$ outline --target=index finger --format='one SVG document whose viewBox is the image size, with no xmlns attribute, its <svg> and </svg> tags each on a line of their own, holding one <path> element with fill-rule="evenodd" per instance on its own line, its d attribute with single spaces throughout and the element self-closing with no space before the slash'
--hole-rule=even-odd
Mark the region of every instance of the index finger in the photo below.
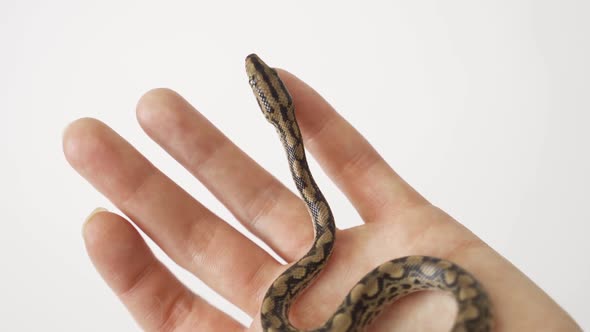
<svg viewBox="0 0 590 332">
<path fill-rule="evenodd" d="M 370 222 L 387 219 L 391 214 L 408 207 L 429 203 L 394 171 L 364 137 L 312 88 L 292 74 L 284 70 L 278 70 L 281 78 L 286 85 L 294 101 L 297 117 L 302 133 L 305 145 L 328 175 L 344 193 L 355 207 L 365 222 Z"/>
</svg>

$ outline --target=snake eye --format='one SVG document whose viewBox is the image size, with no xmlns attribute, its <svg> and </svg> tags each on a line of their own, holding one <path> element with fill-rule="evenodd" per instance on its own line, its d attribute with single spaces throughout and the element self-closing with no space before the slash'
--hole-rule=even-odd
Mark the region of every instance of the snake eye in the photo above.
<svg viewBox="0 0 590 332">
<path fill-rule="evenodd" d="M 248 80 L 248 82 L 252 89 L 256 91 L 260 89 L 257 87 L 258 81 L 257 77 L 254 75 L 249 75 Z"/>
</svg>

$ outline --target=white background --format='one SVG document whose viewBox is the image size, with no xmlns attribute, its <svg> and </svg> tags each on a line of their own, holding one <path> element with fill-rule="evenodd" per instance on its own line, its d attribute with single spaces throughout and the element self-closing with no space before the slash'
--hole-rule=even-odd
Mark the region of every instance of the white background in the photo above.
<svg viewBox="0 0 590 332">
<path fill-rule="evenodd" d="M 83 219 L 96 206 L 114 207 L 70 168 L 61 151 L 61 131 L 73 119 L 89 116 L 105 121 L 202 202 L 235 225 L 235 221 L 202 186 L 143 134 L 135 120 L 134 107 L 141 94 L 156 86 L 176 89 L 258 161 L 292 187 L 284 158 L 274 132 L 261 117 L 244 75 L 243 58 L 254 51 L 272 65 L 289 69 L 317 89 L 378 148 L 395 169 L 429 199 L 449 212 L 525 272 L 571 314 L 586 329 L 590 329 L 590 262 L 588 190 L 590 183 L 590 120 L 589 63 L 590 1 L 434 1 L 379 4 L 305 1 L 166 2 L 136 1 L 0 1 L 0 267 L 0 322 L 2 330 L 121 331 L 138 328 L 95 272 L 85 252 L 80 232 Z M 341 228 L 360 222 L 352 207 L 313 164 L 318 179 L 331 202 Z M 184 281 L 208 299 L 247 324 L 250 319 L 171 263 Z"/>
</svg>

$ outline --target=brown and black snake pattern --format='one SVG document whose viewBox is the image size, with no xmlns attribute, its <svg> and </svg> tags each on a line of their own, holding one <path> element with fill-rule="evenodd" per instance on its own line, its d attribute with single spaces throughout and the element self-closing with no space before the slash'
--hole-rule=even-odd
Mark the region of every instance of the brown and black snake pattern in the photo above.
<svg viewBox="0 0 590 332">
<path fill-rule="evenodd" d="M 249 82 L 264 116 L 275 128 L 286 151 L 293 180 L 313 219 L 315 238 L 310 250 L 276 279 L 266 293 L 261 309 L 261 322 L 264 331 L 285 331 L 302 332 L 289 322 L 289 308 L 299 294 L 317 277 L 328 261 L 333 249 L 335 238 L 335 222 L 329 206 L 313 178 L 308 166 L 302 138 L 295 116 L 295 110 L 291 96 L 274 69 L 268 66 L 253 53 L 246 58 L 246 70 L 249 77 Z M 458 312 L 452 331 L 490 331 L 492 326 L 491 301 L 482 286 L 472 275 L 452 262 L 428 256 L 409 256 L 388 261 L 371 271 L 355 285 L 335 312 L 323 325 L 311 331 L 336 332 L 359 332 L 365 330 L 386 305 L 410 293 L 425 290 L 435 289 L 452 292 L 458 304 Z"/>
</svg>

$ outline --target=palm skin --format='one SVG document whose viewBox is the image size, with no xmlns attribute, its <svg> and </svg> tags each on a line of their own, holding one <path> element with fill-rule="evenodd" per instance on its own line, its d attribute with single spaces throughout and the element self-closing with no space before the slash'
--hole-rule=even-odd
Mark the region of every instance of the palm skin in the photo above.
<svg viewBox="0 0 590 332">
<path fill-rule="evenodd" d="M 254 318 L 252 326 L 245 327 L 210 305 L 183 285 L 153 255 L 140 235 L 126 219 L 114 213 L 99 210 L 88 218 L 83 233 L 88 253 L 98 271 L 145 331 L 260 331 L 259 309 L 267 287 L 285 268 L 264 251 L 225 223 L 169 179 L 128 143 L 104 124 L 94 119 L 78 119 L 65 130 L 63 143 L 66 159 L 84 177 L 110 200 L 174 260 Z M 332 109 L 315 91 L 291 74 L 279 71 L 293 97 L 306 146 L 325 171 L 347 196 L 364 221 L 363 225 L 338 232 L 335 250 L 324 272 L 291 309 L 291 321 L 300 328 L 312 328 L 322 323 L 333 311 L 354 283 L 376 266 L 390 259 L 408 255 L 430 255 L 454 261 L 475 275 L 489 292 L 494 308 L 496 331 L 580 331 L 579 327 L 558 305 L 524 275 L 464 227 L 441 210 L 431 205 L 397 175 L 358 132 Z M 137 117 L 145 132 L 192 173 L 252 232 L 264 241 L 287 262 L 293 262 L 307 250 L 313 236 L 311 221 L 302 201 L 241 151 L 178 94 L 166 89 L 156 89 L 145 94 L 138 103 Z M 370 331 L 447 331 L 452 324 L 455 312 L 453 300 L 442 293 L 428 292 L 409 296 L 390 306 L 371 327 Z"/>
</svg>

